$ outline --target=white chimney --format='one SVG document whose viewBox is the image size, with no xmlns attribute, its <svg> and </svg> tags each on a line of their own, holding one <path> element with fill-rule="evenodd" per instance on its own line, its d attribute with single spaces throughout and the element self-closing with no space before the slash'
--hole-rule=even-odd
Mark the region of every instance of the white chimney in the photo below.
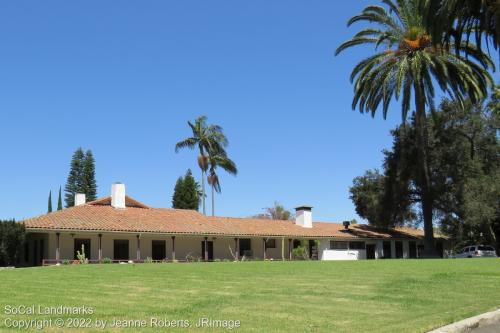
<svg viewBox="0 0 500 333">
<path fill-rule="evenodd" d="M 310 206 L 302 206 L 295 208 L 296 212 L 295 224 L 305 228 L 312 228 L 312 207 Z"/>
<path fill-rule="evenodd" d="M 124 209 L 126 208 L 125 203 L 125 185 L 122 183 L 117 182 L 112 184 L 111 191 L 111 206 L 118 209 Z"/>
<path fill-rule="evenodd" d="M 78 206 L 83 205 L 86 203 L 86 195 L 83 193 L 76 193 L 75 195 L 74 202 L 74 206 Z"/>
</svg>

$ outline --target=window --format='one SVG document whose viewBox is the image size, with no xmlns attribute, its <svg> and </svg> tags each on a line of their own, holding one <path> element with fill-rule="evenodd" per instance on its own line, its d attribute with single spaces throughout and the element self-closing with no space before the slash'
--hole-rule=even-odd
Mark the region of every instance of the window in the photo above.
<svg viewBox="0 0 500 333">
<path fill-rule="evenodd" d="M 252 256 L 251 249 L 251 239 L 239 239 L 239 253 L 240 257 L 243 256 L 250 257 Z"/>
<path fill-rule="evenodd" d="M 480 246 L 477 248 L 481 251 L 495 251 L 495 249 L 493 247 L 489 246 Z"/>
<path fill-rule="evenodd" d="M 398 258 L 403 258 L 403 242 L 401 241 L 395 241 L 395 257 Z"/>
<path fill-rule="evenodd" d="M 416 243 L 415 241 L 410 241 L 409 244 L 409 257 L 412 258 L 417 258 L 417 254 Z"/>
<path fill-rule="evenodd" d="M 27 263 L 29 260 L 29 241 L 26 241 L 24 247 L 24 261 Z"/>
<path fill-rule="evenodd" d="M 81 239 L 78 238 L 74 239 L 74 258 L 72 259 L 76 260 L 78 259 L 77 255 L 77 251 L 78 252 L 82 253 L 82 245 L 83 247 L 83 251 L 85 255 L 85 258 L 90 259 L 91 257 L 91 240 L 89 239 Z"/>
<path fill-rule="evenodd" d="M 348 242 L 334 241 L 330 241 L 330 249 L 333 250 L 347 250 L 348 248 L 349 243 Z"/>
<path fill-rule="evenodd" d="M 114 260 L 128 260 L 129 258 L 129 241 L 127 240 L 114 240 Z"/>
<path fill-rule="evenodd" d="M 166 258 L 166 241 L 164 240 L 153 240 L 152 243 L 152 259 L 155 260 L 162 260 Z"/>
<path fill-rule="evenodd" d="M 276 248 L 276 240 L 274 239 L 267 239 L 266 242 L 266 248 Z"/>
<path fill-rule="evenodd" d="M 390 241 L 383 241 L 383 258 L 386 259 L 392 258 L 392 254 L 391 243 Z"/>
<path fill-rule="evenodd" d="M 355 241 L 351 241 L 353 242 L 349 242 L 349 249 L 352 250 L 365 250 L 365 242 Z"/>
</svg>

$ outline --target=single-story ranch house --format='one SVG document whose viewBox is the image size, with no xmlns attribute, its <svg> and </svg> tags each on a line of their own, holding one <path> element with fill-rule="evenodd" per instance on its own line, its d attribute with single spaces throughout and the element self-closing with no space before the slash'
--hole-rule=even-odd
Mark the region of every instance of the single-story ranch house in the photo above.
<svg viewBox="0 0 500 333">
<path fill-rule="evenodd" d="M 183 260 L 196 258 L 207 261 L 218 259 L 240 260 L 244 257 L 250 259 L 293 260 L 293 248 L 303 245 L 311 259 L 328 260 L 399 258 L 418 258 L 423 249 L 423 231 L 410 228 L 380 229 L 362 224 L 313 222 L 311 206 L 296 207 L 296 220 L 274 220 L 250 218 L 208 217 L 196 211 L 149 207 L 127 196 L 124 184 L 116 183 L 112 185 L 111 196 L 86 203 L 84 194 L 75 195 L 75 206 L 23 221 L 27 232 L 27 240 L 20 264 L 26 266 L 38 265 L 76 259 L 76 252 L 84 246 L 86 256 L 92 261 L 100 261 L 105 258 L 122 261 L 141 261 L 148 257 L 154 260 Z M 436 237 L 436 246 L 441 255 L 449 246 L 447 239 Z"/>
</svg>

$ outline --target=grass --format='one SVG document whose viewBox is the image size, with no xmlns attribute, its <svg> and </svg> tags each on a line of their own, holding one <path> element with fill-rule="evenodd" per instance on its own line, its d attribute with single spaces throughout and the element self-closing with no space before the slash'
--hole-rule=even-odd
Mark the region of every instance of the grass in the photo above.
<svg viewBox="0 0 500 333">
<path fill-rule="evenodd" d="M 110 321 L 114 318 L 127 319 L 145 319 L 148 324 L 151 317 L 190 321 L 194 327 L 200 317 L 225 320 L 241 320 L 241 326 L 237 332 L 421 332 L 500 307 L 500 259 L 461 259 L 457 260 L 395 260 L 332 262 L 268 262 L 113 265 L 89 265 L 0 270 L 0 330 L 5 331 L 5 319 L 31 319 L 45 316 L 8 315 L 4 314 L 6 305 L 75 306 L 85 305 L 95 308 L 95 313 L 89 316 L 76 316 Z M 72 332 L 135 332 L 134 328 L 112 329 L 105 330 L 93 328 L 66 330 Z M 213 329 L 196 329 L 192 327 L 180 331 L 213 331 Z M 145 331 L 157 331 L 149 326 Z M 55 319 L 62 316 L 53 315 L 48 317 Z M 55 327 L 44 331 L 58 331 Z"/>
</svg>

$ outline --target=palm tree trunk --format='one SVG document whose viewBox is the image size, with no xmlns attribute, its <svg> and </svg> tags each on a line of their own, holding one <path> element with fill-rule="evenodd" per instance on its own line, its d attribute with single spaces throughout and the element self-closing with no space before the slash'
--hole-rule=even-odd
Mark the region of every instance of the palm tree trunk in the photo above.
<svg viewBox="0 0 500 333">
<path fill-rule="evenodd" d="M 202 169 L 202 206 L 203 214 L 206 215 L 205 197 L 205 171 L 206 170 Z"/>
<path fill-rule="evenodd" d="M 435 249 L 433 230 L 433 199 L 428 156 L 428 145 L 427 126 L 425 108 L 425 103 L 423 91 L 423 87 L 417 83 L 415 86 L 415 99 L 416 111 L 415 122 L 417 134 L 417 141 L 418 145 L 417 150 L 419 164 L 420 174 L 417 178 L 421 192 L 421 201 L 424 224 L 424 257 L 436 257 L 437 255 Z"/>
<path fill-rule="evenodd" d="M 215 197 L 214 184 L 212 184 L 212 199 L 211 197 L 212 201 L 212 216 L 215 216 L 215 199 L 214 199 Z"/>
</svg>

